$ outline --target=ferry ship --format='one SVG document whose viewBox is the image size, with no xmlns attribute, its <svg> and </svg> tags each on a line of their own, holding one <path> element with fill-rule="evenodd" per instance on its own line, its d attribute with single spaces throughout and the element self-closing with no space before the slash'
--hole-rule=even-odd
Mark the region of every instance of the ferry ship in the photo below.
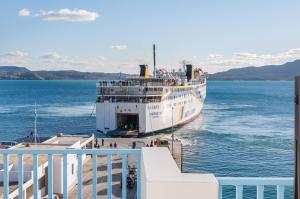
<svg viewBox="0 0 300 199">
<path fill-rule="evenodd" d="M 96 117 L 96 130 L 106 134 L 119 136 L 144 135 L 184 124 L 196 118 L 200 113 L 204 103 L 206 95 L 206 73 L 200 68 L 196 68 L 189 64 L 185 64 L 184 70 L 169 72 L 163 69 L 156 69 L 155 62 L 155 45 L 154 48 L 154 72 L 150 77 L 147 65 L 140 65 L 140 75 L 123 79 L 109 81 L 105 80 L 97 82 Z"/>
</svg>

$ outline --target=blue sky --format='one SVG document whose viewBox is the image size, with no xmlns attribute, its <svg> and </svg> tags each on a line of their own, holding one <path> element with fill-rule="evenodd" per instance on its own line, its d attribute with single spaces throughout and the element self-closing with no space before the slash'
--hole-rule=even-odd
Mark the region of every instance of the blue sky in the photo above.
<svg viewBox="0 0 300 199">
<path fill-rule="evenodd" d="M 155 1 L 147 0 L 73 1 L 59 0 L 53 1 L 5 0 L 0 2 L 0 65 L 12 65 L 25 66 L 34 70 L 50 70 L 71 69 L 83 71 L 125 72 L 134 73 L 138 70 L 137 64 L 145 63 L 152 66 L 152 44 L 157 43 L 157 62 L 159 66 L 169 69 L 179 67 L 182 60 L 186 60 L 194 64 L 203 66 L 207 71 L 212 73 L 238 67 L 253 65 L 258 66 L 269 64 L 279 64 L 300 58 L 300 1 L 263 0 L 241 1 L 229 1 L 173 0 Z"/>
</svg>

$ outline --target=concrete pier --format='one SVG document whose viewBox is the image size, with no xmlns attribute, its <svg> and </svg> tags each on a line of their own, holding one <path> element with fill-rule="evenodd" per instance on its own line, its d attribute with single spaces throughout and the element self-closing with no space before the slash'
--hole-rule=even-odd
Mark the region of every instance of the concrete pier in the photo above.
<svg viewBox="0 0 300 199">
<path fill-rule="evenodd" d="M 116 149 L 132 149 L 132 143 L 135 142 L 137 148 L 148 145 L 150 148 L 151 140 L 154 144 L 156 137 L 150 137 L 148 138 L 103 138 L 104 146 L 102 146 L 102 138 L 98 138 L 98 145 L 100 145 L 99 149 L 115 149 L 114 145 L 117 145 Z M 97 193 L 99 198 L 107 198 L 107 156 L 97 156 Z M 121 198 L 122 194 L 122 190 L 120 184 L 122 177 L 122 160 L 120 156 L 114 155 L 112 158 L 112 198 L 116 199 Z M 83 198 L 92 198 L 92 174 L 92 158 L 88 157 L 85 162 L 83 166 L 83 179 L 82 188 Z M 175 140 L 173 145 L 175 146 L 173 151 L 176 164 L 181 171 L 182 164 L 182 145 L 179 140 Z M 127 189 L 127 198 L 134 199 L 136 195 L 136 188 L 131 189 Z M 77 184 L 69 191 L 69 198 L 77 198 Z M 129 158 L 127 164 L 131 166 L 135 164 L 135 159 Z M 170 139 L 169 143 L 170 143 L 169 148 L 171 154 L 172 152 L 172 145 Z"/>
<path fill-rule="evenodd" d="M 114 149 L 114 143 L 118 144 L 117 145 L 117 149 L 131 149 L 132 147 L 133 142 L 136 142 L 136 147 L 138 148 L 142 146 L 143 144 L 146 148 L 147 144 L 150 148 L 151 141 L 152 141 L 154 145 L 156 138 L 160 137 L 158 136 L 154 137 L 142 138 L 103 138 L 104 140 L 104 146 L 101 146 L 102 142 L 102 138 L 96 138 L 98 139 L 98 143 L 101 147 L 99 149 Z M 173 157 L 176 163 L 180 170 L 182 169 L 182 160 L 183 156 L 182 151 L 182 144 L 180 140 L 176 139 L 174 139 L 174 149 L 173 151 L 172 149 L 172 141 L 173 140 L 169 139 L 169 149 L 171 154 L 173 153 Z M 112 144 L 112 148 L 110 146 L 110 144 Z M 152 146 L 155 147 L 157 146 Z"/>
</svg>

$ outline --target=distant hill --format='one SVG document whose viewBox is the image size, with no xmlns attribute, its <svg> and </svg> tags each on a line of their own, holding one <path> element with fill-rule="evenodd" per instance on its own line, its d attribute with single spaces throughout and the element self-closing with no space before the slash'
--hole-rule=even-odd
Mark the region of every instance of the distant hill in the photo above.
<svg viewBox="0 0 300 199">
<path fill-rule="evenodd" d="M 295 60 L 297 61 L 290 62 L 280 65 L 270 65 L 258 67 L 248 67 L 233 69 L 223 72 L 219 72 L 214 74 L 210 74 L 209 77 L 210 80 L 293 80 L 296 75 L 300 75 L 300 60 Z"/>
<path fill-rule="evenodd" d="M 295 60 L 297 61 L 290 62 L 280 65 L 270 65 L 258 67 L 248 67 L 233 69 L 223 72 L 216 73 L 214 74 L 210 74 L 208 78 L 211 80 L 293 80 L 296 75 L 300 75 L 300 60 Z M 81 72 L 73 70 L 49 71 L 31 71 L 25 67 L 9 66 L 0 66 L 0 80 L 86 80 L 109 79 L 115 79 L 119 77 L 120 73 L 113 73 L 91 72 Z M 121 73 L 122 77 L 129 76 L 128 74 Z"/>
<path fill-rule="evenodd" d="M 0 72 L 7 73 L 11 73 L 9 72 L 14 73 L 19 73 L 26 72 L 30 71 L 28 69 L 24 67 L 10 66 L 0 66 Z"/>
<path fill-rule="evenodd" d="M 92 72 L 81 72 L 72 70 L 52 71 L 31 71 L 28 69 L 24 67 L 10 66 L 0 66 L 0 80 L 87 80 L 108 79 L 114 79 L 119 77 L 121 73 L 112 73 Z M 127 76 L 129 75 L 122 73 L 122 77 Z"/>
<path fill-rule="evenodd" d="M 30 80 L 41 79 L 41 77 L 40 77 L 31 71 L 24 67 L 10 66 L 0 66 L 0 80 Z"/>
<path fill-rule="evenodd" d="M 82 72 L 71 70 L 65 70 L 61 71 L 34 71 L 34 73 L 46 80 L 88 80 L 107 79 L 111 79 L 118 78 L 120 75 L 120 73 L 113 73 L 93 72 Z M 121 73 L 122 77 L 127 76 L 127 74 Z"/>
</svg>

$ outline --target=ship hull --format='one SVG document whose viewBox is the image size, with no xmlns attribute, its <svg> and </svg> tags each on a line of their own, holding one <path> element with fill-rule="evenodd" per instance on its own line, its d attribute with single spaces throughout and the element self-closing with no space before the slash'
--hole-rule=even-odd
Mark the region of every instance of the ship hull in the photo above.
<svg viewBox="0 0 300 199">
<path fill-rule="evenodd" d="M 166 99 L 160 102 L 144 103 L 121 103 L 105 101 L 97 104 L 96 107 L 96 124 L 97 130 L 107 134 L 118 136 L 135 136 L 148 135 L 153 133 L 160 132 L 166 129 L 172 128 L 172 126 L 178 126 L 186 124 L 196 118 L 201 112 L 204 103 L 206 90 L 202 91 L 205 87 L 202 90 L 201 95 L 197 95 L 195 92 L 191 92 L 184 95 L 177 95 L 181 97 L 164 97 Z M 172 94 L 168 95 L 172 96 Z"/>
</svg>

